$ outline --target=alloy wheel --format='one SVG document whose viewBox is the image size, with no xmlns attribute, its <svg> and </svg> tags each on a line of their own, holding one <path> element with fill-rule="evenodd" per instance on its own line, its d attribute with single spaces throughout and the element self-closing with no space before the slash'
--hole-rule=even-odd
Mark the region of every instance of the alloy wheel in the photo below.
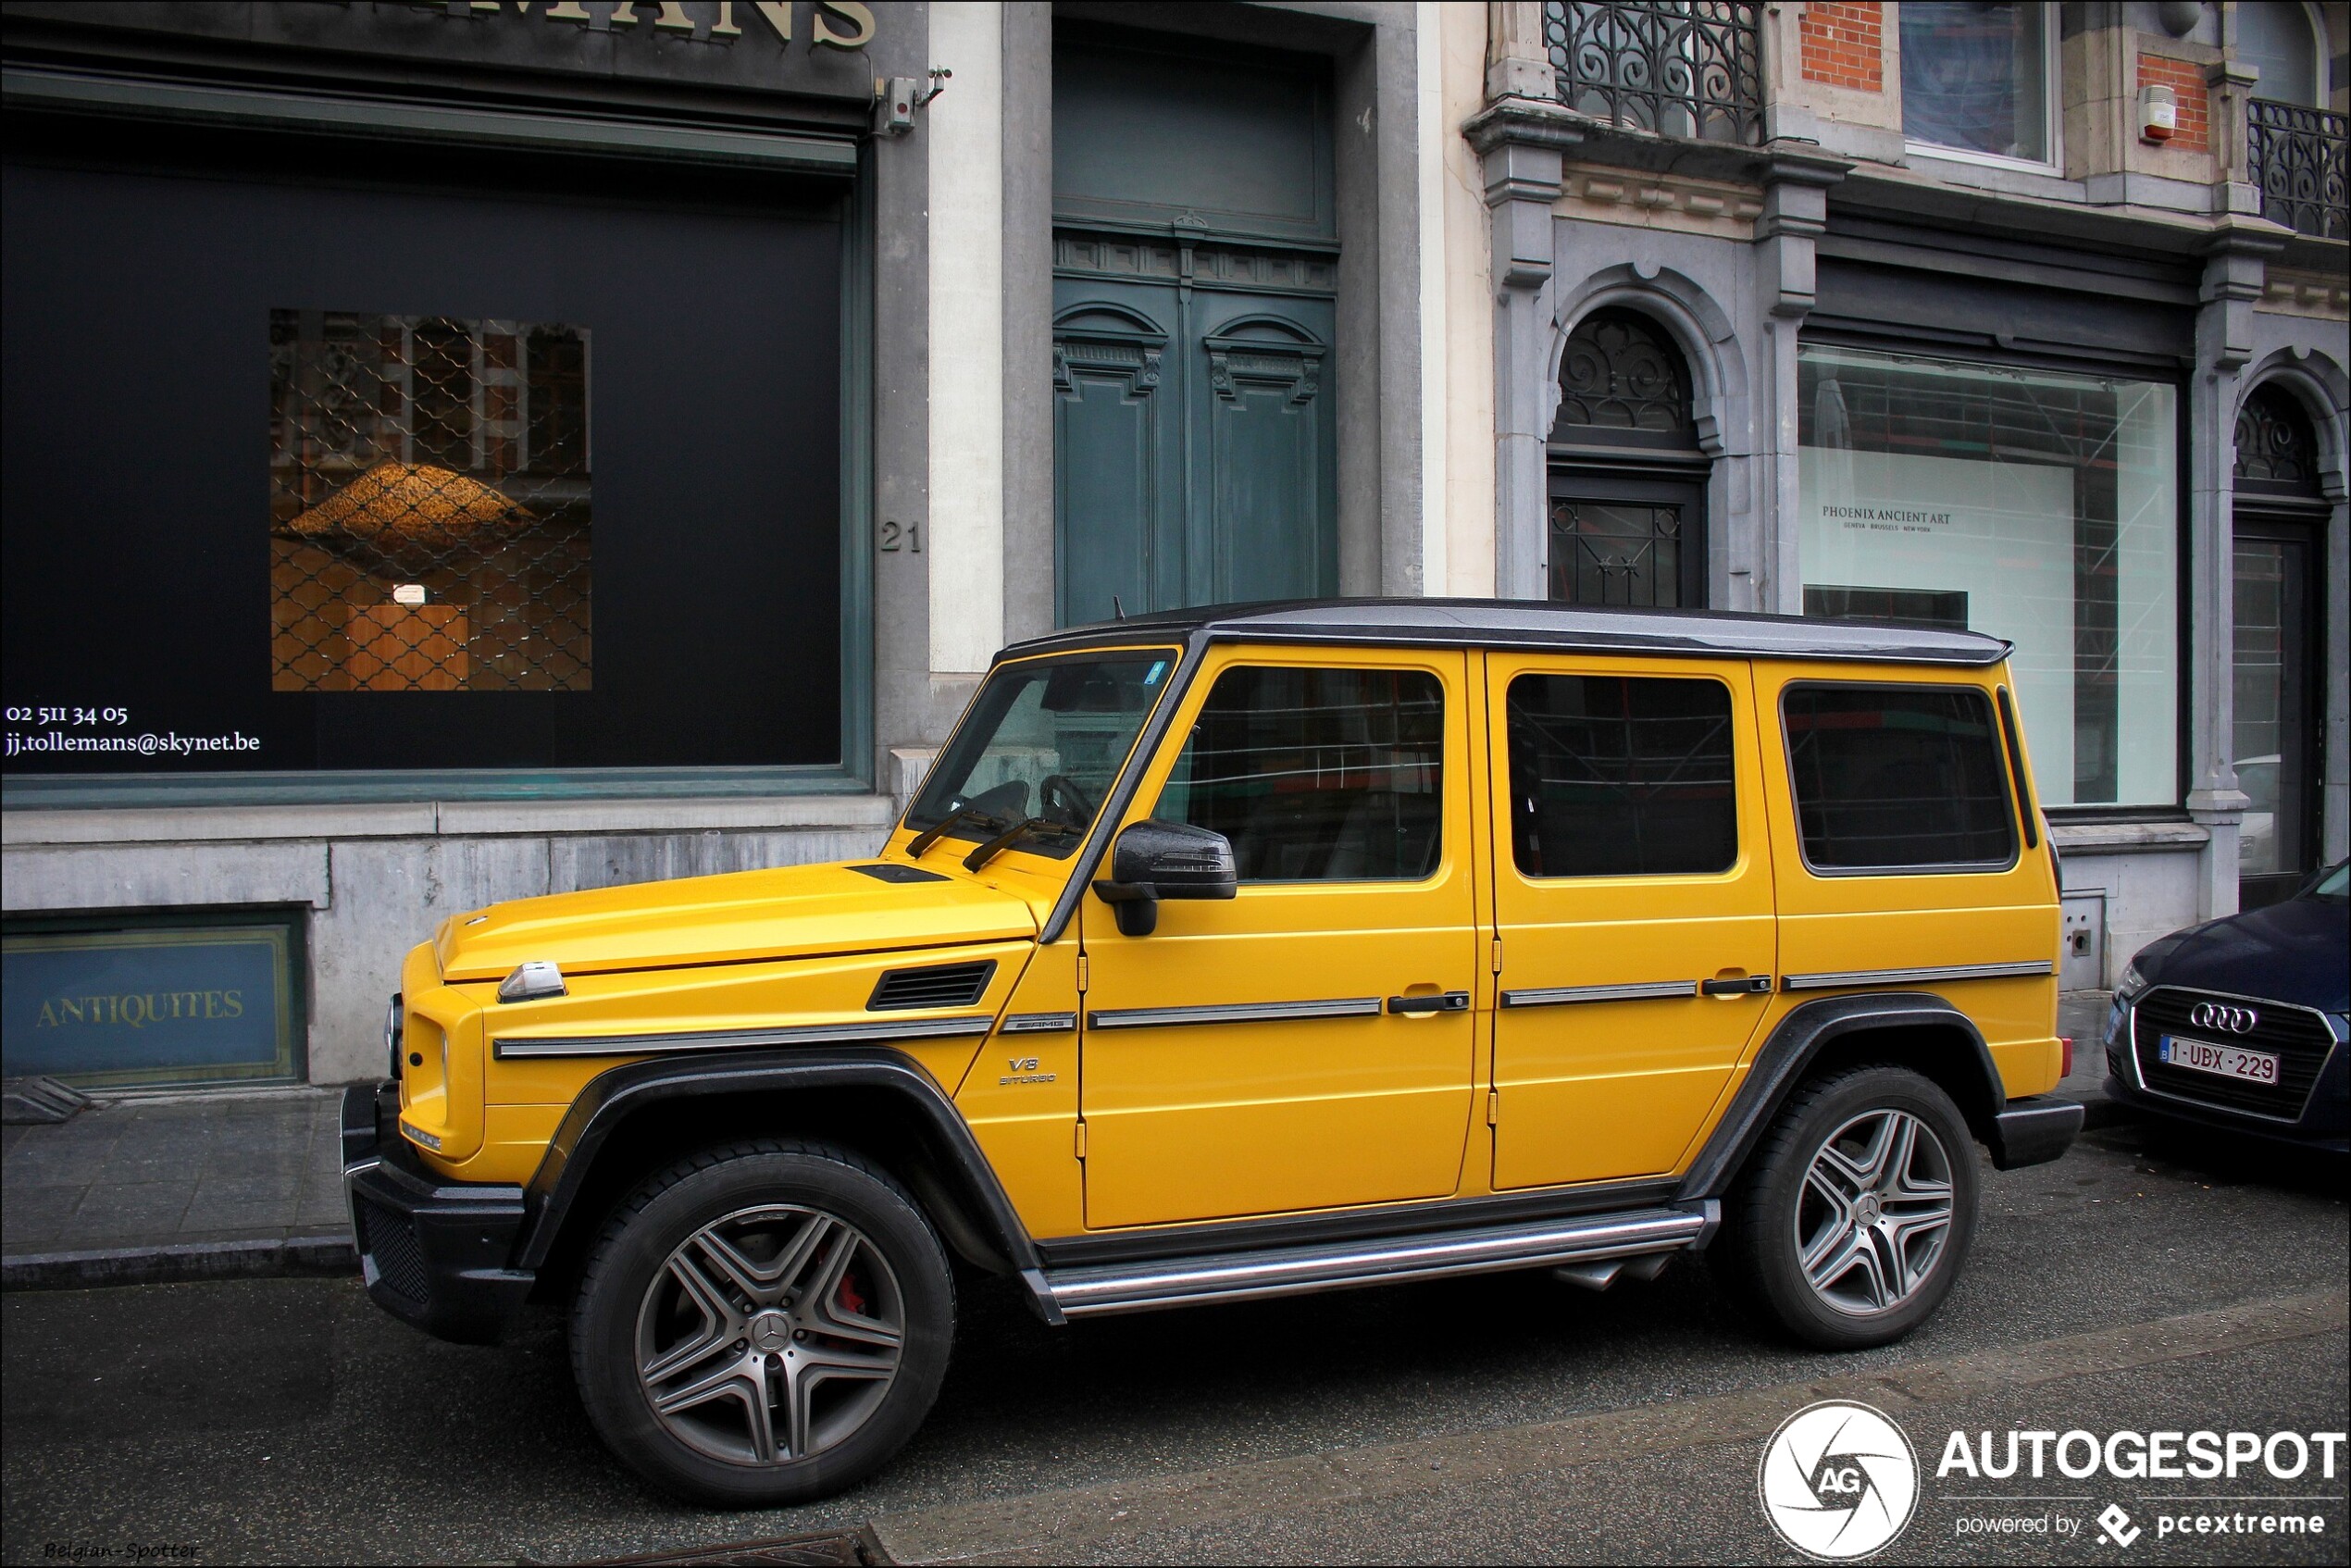
<svg viewBox="0 0 2351 1568">
<path fill-rule="evenodd" d="M 636 1345 L 639 1381 L 653 1416 L 678 1439 L 711 1458 L 740 1464 L 772 1465 L 806 1458 L 843 1442 L 879 1409 L 900 1367 L 905 1335 L 905 1304 L 895 1274 L 871 1239 L 839 1217 L 800 1205 L 763 1205 L 736 1211 L 698 1228 L 671 1252 L 647 1288 L 638 1317 Z"/>
<path fill-rule="evenodd" d="M 1949 1156 L 1937 1134 L 1916 1114 L 1891 1108 L 1868 1111 L 1845 1122 L 1824 1140 L 1807 1171 L 1793 1219 L 1798 1267 L 1821 1299 L 1842 1313 L 1863 1317 L 1891 1311 L 1914 1296 L 1933 1275 L 1952 1232 L 1956 1200 Z"/>
</svg>

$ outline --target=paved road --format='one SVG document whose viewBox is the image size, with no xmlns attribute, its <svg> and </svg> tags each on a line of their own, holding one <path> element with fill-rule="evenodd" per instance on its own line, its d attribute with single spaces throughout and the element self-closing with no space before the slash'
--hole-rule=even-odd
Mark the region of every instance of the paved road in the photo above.
<svg viewBox="0 0 2351 1568">
<path fill-rule="evenodd" d="M 1897 1348 L 1823 1357 L 1762 1340 L 1723 1306 L 1698 1263 L 1599 1296 L 1519 1276 L 1042 1328 L 1000 1288 L 971 1288 L 954 1370 L 928 1426 L 889 1472 L 853 1495 L 803 1510 L 730 1516 L 683 1510 L 647 1494 L 585 1432 L 552 1322 L 495 1350 L 438 1345 L 384 1317 L 346 1280 L 253 1281 L 5 1298 L 5 1560 L 165 1548 L 148 1561 L 561 1561 L 701 1547 L 868 1522 L 898 1557 L 1001 1561 L 1797 1561 L 1764 1525 L 1754 1495 L 1761 1439 L 1799 1406 L 1834 1394 L 1877 1404 L 1905 1426 L 1928 1465 L 1916 1516 L 1891 1555 L 1901 1561 L 2345 1561 L 2345 1475 L 2235 1483 L 1937 1479 L 1933 1471 L 1951 1430 L 2343 1430 L 2346 1413 L 2346 1213 L 2343 1166 L 2284 1161 L 2223 1142 L 2121 1127 L 2093 1135 L 2061 1164 L 1986 1177 L 1986 1213 L 1970 1273 L 1938 1319 Z M 2159 1513 L 2315 1513 L 2319 1536 L 2158 1537 Z M 2079 1524 L 2073 1537 L 1959 1536 L 1959 1520 L 2009 1517 Z M 2119 1500 L 2144 1532 L 2128 1549 L 2096 1541 L 2093 1515 Z"/>
</svg>

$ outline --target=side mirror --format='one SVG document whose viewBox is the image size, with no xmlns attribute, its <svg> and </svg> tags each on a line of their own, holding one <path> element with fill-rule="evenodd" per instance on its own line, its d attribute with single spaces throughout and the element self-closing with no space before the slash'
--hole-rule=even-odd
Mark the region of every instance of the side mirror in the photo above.
<svg viewBox="0 0 2351 1568">
<path fill-rule="evenodd" d="M 1112 877 L 1093 882 L 1094 894 L 1113 908 L 1122 935 L 1145 937 L 1156 929 L 1158 902 L 1163 899 L 1232 899 L 1237 895 L 1238 880 L 1233 847 L 1222 834 L 1189 825 L 1152 819 L 1130 825 L 1118 835 L 1112 848 Z"/>
</svg>

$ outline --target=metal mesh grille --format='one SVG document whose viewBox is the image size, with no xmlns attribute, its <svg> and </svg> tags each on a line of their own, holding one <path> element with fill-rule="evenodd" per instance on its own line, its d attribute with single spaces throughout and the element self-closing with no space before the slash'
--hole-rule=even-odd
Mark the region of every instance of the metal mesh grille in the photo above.
<svg viewBox="0 0 2351 1568">
<path fill-rule="evenodd" d="M 588 691 L 592 663 L 588 330 L 566 325 L 286 309 L 270 312 L 271 406 L 270 504 L 273 689 L 280 691 Z"/>
<path fill-rule="evenodd" d="M 362 1197 L 355 1204 L 361 1226 L 360 1242 L 364 1251 L 373 1259 L 379 1279 L 391 1290 L 421 1305 L 430 1297 L 428 1273 L 410 1224 L 404 1218 Z"/>
</svg>

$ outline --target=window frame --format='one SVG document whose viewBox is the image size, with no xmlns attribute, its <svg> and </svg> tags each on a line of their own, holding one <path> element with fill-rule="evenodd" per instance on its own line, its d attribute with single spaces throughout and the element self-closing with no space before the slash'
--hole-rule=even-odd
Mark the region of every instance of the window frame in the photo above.
<svg viewBox="0 0 2351 1568">
<path fill-rule="evenodd" d="M 2040 64 L 2042 78 L 2043 131 L 2047 156 L 2044 160 L 1985 153 L 1912 136 L 1909 131 L 1906 96 L 1905 122 L 1902 129 L 1906 156 L 1945 160 L 1989 168 L 2063 177 L 2065 165 L 2062 134 L 2061 82 L 2059 28 L 2053 25 L 2055 6 L 2042 9 Z"/>
<path fill-rule="evenodd" d="M 781 134 L 754 168 L 781 167 L 825 187 L 824 202 L 840 229 L 839 341 L 839 604 L 838 759 L 832 762 L 592 767 L 448 766 L 127 774 L 0 772 L 0 807 L 7 810 L 357 805 L 437 802 L 520 803 L 689 800 L 870 794 L 878 779 L 875 664 L 876 571 L 876 154 L 870 139 Z M 559 156 L 580 168 L 613 170 L 623 193 L 647 176 L 623 125 L 591 106 L 564 133 Z M 478 130 L 417 119 L 396 105 L 369 103 L 354 109 L 353 121 L 379 138 L 421 151 L 460 156 L 475 146 Z M 238 130 L 280 130 L 289 108 L 280 94 L 221 103 L 198 91 L 205 123 Z M 668 154 L 700 167 L 742 168 L 741 137 L 685 126 Z M 533 119 L 480 110 L 526 138 Z M 105 106 L 134 126 L 146 117 Z"/>
<path fill-rule="evenodd" d="M 2054 803 L 2042 800 L 2040 807 L 2049 823 L 2187 820 L 2182 803 L 2192 785 L 2194 683 L 2190 669 L 2194 632 L 2193 387 L 2173 358 L 2154 352 L 2139 355 L 2084 345 L 2072 352 L 2039 353 L 1992 342 L 1955 344 L 1925 330 L 1881 320 L 1820 327 L 1808 324 L 1798 340 L 1799 368 L 1806 349 L 1853 350 L 1883 355 L 1920 358 L 1952 366 L 2058 373 L 2132 380 L 2171 388 L 2174 395 L 2172 483 L 2176 504 L 2171 525 L 2175 614 L 2171 630 L 2177 670 L 2172 719 L 2174 785 L 2169 801 Z M 1799 522 L 1797 545 L 1799 593 L 1803 569 Z M 1806 449 L 1798 442 L 1799 467 Z"/>
<path fill-rule="evenodd" d="M 1499 736 L 1500 742 L 1500 776 L 1511 815 L 1504 831 L 1510 849 L 1509 863 L 1515 875 L 1530 886 L 1588 885 L 1604 881 L 1723 881 L 1738 877 L 1749 849 L 1741 833 L 1741 777 L 1736 729 L 1739 722 L 1737 693 L 1731 682 L 1715 673 L 1695 674 L 1639 673 L 1567 669 L 1520 668 L 1511 672 L 1504 683 Z M 1530 678 L 1572 678 L 1708 682 L 1719 689 L 1726 698 L 1726 739 L 1733 793 L 1730 798 L 1731 857 L 1726 865 L 1715 870 L 1564 873 L 1531 872 L 1519 863 L 1516 817 L 1518 791 L 1512 765 L 1511 693 L 1520 681 Z"/>
<path fill-rule="evenodd" d="M 2011 778 L 1996 703 L 1990 688 L 1969 681 L 1857 679 L 1803 677 L 1782 684 L 1774 706 L 1774 720 L 1789 792 L 1790 835 L 1806 873 L 1820 879 L 1922 876 L 1999 876 L 2013 872 L 2022 864 L 2025 852 L 2017 797 L 2018 782 Z M 2009 835 L 2009 854 L 2004 861 L 1932 862 L 1851 867 L 1816 865 L 1810 857 L 1803 819 L 1805 797 L 1799 786 L 1786 710 L 1789 694 L 1805 690 L 1850 690 L 1860 688 L 1886 691 L 1971 692 L 1983 703 L 1994 774 L 1999 779 L 2004 803 L 2004 820 Z"/>
<path fill-rule="evenodd" d="M 1266 670 L 1355 674 L 1423 675 L 1436 684 L 1438 699 L 1439 780 L 1435 852 L 1429 871 L 1421 877 L 1238 877 L 1237 895 L 1247 896 L 1251 890 L 1362 890 L 1385 887 L 1401 890 L 1427 890 L 1449 875 L 1454 850 L 1446 834 L 1446 814 L 1452 800 L 1447 790 L 1470 786 L 1448 781 L 1470 764 L 1466 750 L 1459 766 L 1447 767 L 1453 716 L 1446 709 L 1452 697 L 1445 670 L 1421 662 L 1325 663 L 1312 659 L 1313 649 L 1300 649 L 1305 656 L 1295 660 L 1269 659 L 1260 650 L 1195 671 L 1193 679 L 1206 682 L 1196 705 L 1189 706 L 1191 695 L 1188 690 L 1173 713 L 1168 735 L 1158 742 L 1165 765 L 1151 790 L 1151 803 L 1139 817 L 1129 808 L 1128 820 L 1180 821 L 1159 814 L 1200 719 L 1214 698 L 1217 684 L 1232 672 Z M 1180 739 L 1173 733 L 1181 725 Z"/>
</svg>

